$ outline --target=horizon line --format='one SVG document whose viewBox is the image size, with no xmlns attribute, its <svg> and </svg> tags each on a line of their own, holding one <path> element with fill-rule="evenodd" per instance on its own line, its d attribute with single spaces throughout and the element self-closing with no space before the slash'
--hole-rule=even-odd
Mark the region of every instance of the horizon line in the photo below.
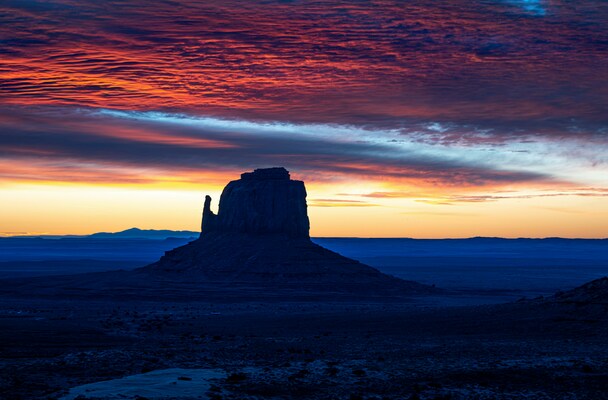
<svg viewBox="0 0 608 400">
<path fill-rule="evenodd" d="M 483 239 L 521 240 L 547 240 L 551 239 L 574 240 L 608 240 L 608 237 L 566 237 L 562 236 L 526 237 L 520 236 L 516 237 L 500 236 L 477 236 L 455 237 L 435 237 L 437 238 L 421 237 L 393 236 L 379 237 L 351 236 L 310 236 L 311 239 L 397 239 L 420 240 L 460 240 Z M 114 232 L 100 231 L 84 234 L 73 234 L 67 233 L 63 234 L 37 233 L 30 234 L 27 232 L 0 232 L 0 239 L 7 238 L 64 238 L 83 238 L 98 234 L 117 234 L 129 231 L 136 230 L 146 232 L 153 232 L 166 231 L 178 233 L 190 233 L 198 235 L 200 231 L 166 229 L 145 229 L 134 227 Z"/>
</svg>

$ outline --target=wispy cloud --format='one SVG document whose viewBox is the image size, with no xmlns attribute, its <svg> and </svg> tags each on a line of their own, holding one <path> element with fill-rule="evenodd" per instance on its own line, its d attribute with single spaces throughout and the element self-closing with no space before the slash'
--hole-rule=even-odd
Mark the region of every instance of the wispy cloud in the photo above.
<svg viewBox="0 0 608 400">
<path fill-rule="evenodd" d="M 559 192 L 544 193 L 520 194 L 502 195 L 498 194 L 478 195 L 470 195 L 452 196 L 445 199 L 447 201 L 453 203 L 467 203 L 465 202 L 473 203 L 493 201 L 516 199 L 531 199 L 535 198 L 558 197 L 568 196 L 585 197 L 608 197 L 608 192 L 604 190 L 584 189 L 577 189 L 575 190 L 567 190 Z"/>
<path fill-rule="evenodd" d="M 608 166 L 608 82 L 600 71 L 608 70 L 606 17 L 608 5 L 595 0 L 572 7 L 562 1 L 481 1 L 407 2 L 397 1 L 337 2 L 333 0 L 306 2 L 214 0 L 202 2 L 177 0 L 172 2 L 59 0 L 51 2 L 9 0 L 0 4 L 0 176 L 5 180 L 147 183 L 162 180 L 196 181 L 215 171 L 235 171 L 259 166 L 284 165 L 309 180 L 365 179 L 390 182 L 400 187 L 441 188 L 555 185 L 608 186 L 605 171 Z M 489 196 L 443 200 L 447 202 L 492 201 Z M 399 197 L 393 192 L 379 192 L 368 197 Z"/>
<path fill-rule="evenodd" d="M 78 180 L 97 170 L 107 179 L 135 181 L 152 179 L 158 171 L 177 176 L 212 169 L 235 170 L 259 166 L 280 164 L 313 179 L 333 180 L 350 176 L 371 179 L 382 177 L 425 185 L 452 186 L 479 186 L 555 180 L 549 171 L 512 164 L 505 165 L 501 157 L 489 158 L 485 152 L 411 141 L 393 142 L 392 137 L 401 136 L 401 132 L 344 125 L 268 123 L 187 116 L 183 114 L 114 112 L 110 110 L 51 108 L 27 109 L 13 107 L 8 111 L 0 112 L 0 126 L 4 132 L 0 137 L 0 155 L 6 166 L 0 173 L 6 178 L 30 174 L 36 179 L 71 179 Z M 78 174 L 63 174 L 68 169 L 81 170 Z"/>
<path fill-rule="evenodd" d="M 308 200 L 308 205 L 314 207 L 364 207 L 377 206 L 377 204 L 367 202 L 359 200 L 332 199 L 319 199 L 313 198 Z"/>
<path fill-rule="evenodd" d="M 314 2 L 248 1 L 233 0 L 145 2 L 59 0 L 51 2 L 10 0 L 0 4 L 0 72 L 1 86 L 0 97 L 4 103 L 28 105 L 53 104 L 133 110 L 159 109 L 233 118 L 278 121 L 353 124 L 399 127 L 404 119 L 481 124 L 502 124 L 525 130 L 532 124 L 555 124 L 562 130 L 574 120 L 584 128 L 607 123 L 608 86 L 601 72 L 608 67 L 606 53 L 608 7 L 601 1 L 579 2 L 575 8 L 562 1 L 526 1 L 522 0 L 417 2 L 387 1 L 345 2 L 322 0 Z"/>
</svg>

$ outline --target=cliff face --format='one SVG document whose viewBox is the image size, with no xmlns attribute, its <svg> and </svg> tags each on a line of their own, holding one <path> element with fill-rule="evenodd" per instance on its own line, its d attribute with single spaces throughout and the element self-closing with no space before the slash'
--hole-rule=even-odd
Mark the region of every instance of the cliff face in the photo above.
<svg viewBox="0 0 608 400">
<path fill-rule="evenodd" d="M 309 238 L 309 222 L 307 214 L 306 193 L 303 181 L 291 180 L 288 171 L 283 168 L 270 168 L 268 169 L 258 169 L 253 172 L 242 174 L 240 180 L 231 181 L 225 188 L 221 194 L 218 214 L 216 215 L 210 210 L 211 198 L 207 195 L 204 207 L 201 236 L 218 233 L 273 234 L 284 234 L 296 238 Z"/>
</svg>

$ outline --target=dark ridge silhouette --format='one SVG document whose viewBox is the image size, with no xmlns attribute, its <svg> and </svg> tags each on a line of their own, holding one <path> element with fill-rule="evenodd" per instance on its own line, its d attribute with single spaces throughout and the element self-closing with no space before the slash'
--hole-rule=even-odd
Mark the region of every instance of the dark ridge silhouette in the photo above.
<svg viewBox="0 0 608 400">
<path fill-rule="evenodd" d="M 164 240 L 168 238 L 189 238 L 196 237 L 196 232 L 190 231 L 155 230 L 151 229 L 147 230 L 143 230 L 138 228 L 131 228 L 118 232 L 100 232 L 85 236 L 85 238 L 98 239 L 135 239 Z"/>
<path fill-rule="evenodd" d="M 291 180 L 288 170 L 282 168 L 269 168 L 241 174 L 241 179 L 229 182 L 221 194 L 218 215 L 211 211 L 211 198 L 206 196 L 203 210 L 202 229 L 199 239 L 167 252 L 159 261 L 140 270 L 158 276 L 165 276 L 173 280 L 182 278 L 192 280 L 261 287 L 363 292 L 388 290 L 386 291 L 430 292 L 433 288 L 417 283 L 403 280 L 384 274 L 373 268 L 317 245 L 310 240 L 305 187 L 303 181 Z"/>
<path fill-rule="evenodd" d="M 571 303 L 579 305 L 592 305 L 590 304 L 608 306 L 608 277 L 603 277 L 587 283 L 574 289 L 564 292 L 558 292 L 552 299 L 557 302 L 562 303 Z"/>
</svg>

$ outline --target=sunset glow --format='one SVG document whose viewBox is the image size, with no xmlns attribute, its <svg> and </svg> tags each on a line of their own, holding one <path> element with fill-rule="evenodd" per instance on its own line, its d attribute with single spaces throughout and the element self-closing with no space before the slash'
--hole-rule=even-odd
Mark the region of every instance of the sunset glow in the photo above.
<svg viewBox="0 0 608 400">
<path fill-rule="evenodd" d="M 137 228 L 198 230 L 204 195 L 211 194 L 216 208 L 222 186 L 246 170 L 282 165 L 307 184 L 312 236 L 427 237 L 503 236 L 508 237 L 608 237 L 608 3 L 594 2 L 482 0 L 416 1 L 170 1 L 10 1 L 0 4 L 0 235 L 29 234 L 77 234 Z"/>
</svg>

